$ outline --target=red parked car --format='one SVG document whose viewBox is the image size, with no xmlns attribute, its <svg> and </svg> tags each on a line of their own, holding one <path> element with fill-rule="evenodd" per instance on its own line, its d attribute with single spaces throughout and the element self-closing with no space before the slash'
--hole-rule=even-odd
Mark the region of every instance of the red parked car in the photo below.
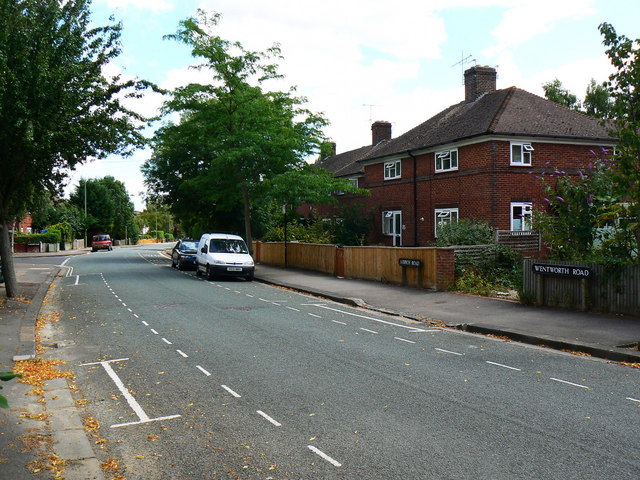
<svg viewBox="0 0 640 480">
<path fill-rule="evenodd" d="M 112 250 L 112 242 L 110 236 L 107 234 L 100 234 L 98 235 L 94 235 L 92 241 L 92 251 L 95 252 L 101 249 L 105 249 L 109 251 Z"/>
</svg>

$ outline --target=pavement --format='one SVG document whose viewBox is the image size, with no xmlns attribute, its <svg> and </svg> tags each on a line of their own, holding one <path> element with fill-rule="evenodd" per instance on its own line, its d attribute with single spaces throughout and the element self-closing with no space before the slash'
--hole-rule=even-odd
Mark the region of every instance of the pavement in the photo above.
<svg viewBox="0 0 640 480">
<path fill-rule="evenodd" d="M 325 274 L 295 269 L 286 269 L 259 264 L 256 268 L 255 280 L 390 315 L 397 315 L 424 322 L 430 325 L 482 334 L 492 334 L 515 341 L 586 354 L 614 361 L 640 363 L 640 317 L 589 313 L 521 305 L 517 302 L 448 292 L 439 292 L 386 284 L 370 281 L 340 278 Z M 85 431 L 72 395 L 72 386 L 64 377 L 47 381 L 41 398 L 29 393 L 32 387 L 14 380 L 4 384 L 1 393 L 9 399 L 10 409 L 0 411 L 0 477 L 13 479 L 54 478 L 55 469 L 33 475 L 29 471 L 45 468 L 52 454 L 68 461 L 61 478 L 69 480 L 105 480 L 99 463 L 93 452 L 92 441 Z M 11 370 L 14 361 L 37 357 L 35 350 L 35 324 L 37 316 L 52 312 L 53 307 L 45 300 L 47 291 L 61 268 L 57 266 L 44 273 L 23 263 L 14 263 L 22 298 L 18 301 L 6 298 L 4 284 L 0 284 L 0 371 Z M 15 254 L 15 257 L 86 255 L 91 249 L 86 249 L 38 254 Z"/>
</svg>

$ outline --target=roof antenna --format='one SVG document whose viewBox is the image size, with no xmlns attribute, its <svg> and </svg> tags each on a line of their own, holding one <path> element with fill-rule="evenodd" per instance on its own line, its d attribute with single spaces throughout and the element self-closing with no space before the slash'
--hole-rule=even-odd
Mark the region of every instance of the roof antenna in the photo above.
<svg viewBox="0 0 640 480">
<path fill-rule="evenodd" d="M 370 112 L 369 119 L 369 125 L 372 125 L 372 108 L 378 105 L 370 104 L 364 104 L 361 106 L 368 107 L 369 107 L 369 114 Z"/>
<path fill-rule="evenodd" d="M 465 64 L 472 62 L 476 65 L 476 59 L 471 57 L 473 57 L 473 55 L 469 55 L 466 57 L 464 57 L 464 53 L 465 52 L 461 51 L 461 60 L 452 65 L 451 67 L 456 67 L 454 66 L 460 65 L 461 69 L 462 85 L 464 85 L 464 70 Z"/>
</svg>

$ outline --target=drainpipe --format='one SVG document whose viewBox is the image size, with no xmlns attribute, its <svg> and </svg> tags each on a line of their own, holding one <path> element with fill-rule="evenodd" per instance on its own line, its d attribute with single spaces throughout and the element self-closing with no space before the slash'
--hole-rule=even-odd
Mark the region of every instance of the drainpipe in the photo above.
<svg viewBox="0 0 640 480">
<path fill-rule="evenodd" d="M 413 207 L 414 227 L 414 246 L 417 247 L 418 245 L 418 228 L 417 205 L 417 158 L 409 151 L 406 152 L 413 160 L 413 199 L 414 203 Z"/>
</svg>

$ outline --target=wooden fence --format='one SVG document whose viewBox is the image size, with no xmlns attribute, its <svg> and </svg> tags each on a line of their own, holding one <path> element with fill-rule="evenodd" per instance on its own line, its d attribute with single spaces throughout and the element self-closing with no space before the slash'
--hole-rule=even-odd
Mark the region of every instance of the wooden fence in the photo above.
<svg viewBox="0 0 640 480">
<path fill-rule="evenodd" d="M 535 304 L 556 307 L 635 315 L 640 315 L 640 268 L 635 265 L 626 266 L 608 273 L 602 265 L 576 262 L 563 262 L 543 260 L 525 259 L 523 266 L 523 287 L 524 295 L 532 299 Z M 536 265 L 538 271 L 543 270 L 539 267 L 554 267 L 544 269 L 552 273 L 544 274 L 533 272 Z M 574 270 L 583 276 L 572 274 Z"/>
<path fill-rule="evenodd" d="M 446 288 L 454 282 L 454 250 L 446 248 L 419 247 L 415 248 L 381 247 L 340 247 L 333 245 L 310 244 L 291 242 L 287 244 L 287 266 L 321 272 L 351 278 L 373 280 L 388 283 L 413 285 L 426 288 Z M 283 242 L 258 242 L 254 243 L 254 255 L 256 263 L 285 267 L 285 248 Z M 420 267 L 400 267 L 400 258 L 407 259 L 420 260 Z"/>
</svg>

